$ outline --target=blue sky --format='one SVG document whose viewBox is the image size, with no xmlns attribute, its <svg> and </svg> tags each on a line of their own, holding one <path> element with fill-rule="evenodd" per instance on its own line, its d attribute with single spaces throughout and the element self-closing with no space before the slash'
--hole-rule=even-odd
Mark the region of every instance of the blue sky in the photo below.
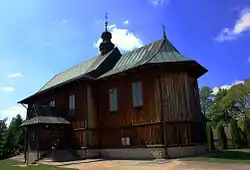
<svg viewBox="0 0 250 170">
<path fill-rule="evenodd" d="M 114 0 L 76 0 L 72 1 L 68 0 L 9 0 L 0 2 L 0 118 L 14 116 L 18 113 L 24 115 L 25 109 L 15 102 L 35 92 L 45 84 L 53 75 L 94 56 L 98 54 L 96 46 L 103 30 L 103 21 L 105 13 L 109 12 L 109 28 L 113 35 L 113 42 L 123 51 L 130 51 L 141 46 L 162 38 L 162 24 L 166 25 L 166 32 L 169 39 L 183 55 L 196 60 L 210 71 L 199 79 L 199 86 L 222 87 L 229 87 L 233 84 L 241 81 L 250 76 L 250 0 L 244 0 L 177 0 L 124 0 L 120 1 Z"/>
</svg>

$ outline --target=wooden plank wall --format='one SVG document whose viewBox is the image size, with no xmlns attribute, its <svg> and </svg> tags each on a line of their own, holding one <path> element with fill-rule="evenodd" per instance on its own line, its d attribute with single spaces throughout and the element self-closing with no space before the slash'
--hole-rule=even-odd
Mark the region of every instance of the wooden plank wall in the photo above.
<svg viewBox="0 0 250 170">
<path fill-rule="evenodd" d="M 197 80 L 185 72 L 171 72 L 162 68 L 157 69 L 152 69 L 148 71 L 142 70 L 140 72 L 132 73 L 128 76 L 124 76 L 97 83 L 100 84 L 95 87 L 97 103 L 98 101 L 98 119 L 99 125 L 101 146 L 104 148 L 121 148 L 121 137 L 130 137 L 132 147 L 145 147 L 148 145 L 166 145 L 171 146 L 192 145 L 205 141 L 202 137 L 204 133 L 203 128 L 203 123 L 201 119 L 198 91 Z M 133 108 L 132 101 L 132 83 L 138 80 L 142 81 L 143 97 L 143 107 L 138 109 Z M 108 93 L 110 88 L 117 88 L 118 98 L 118 111 L 112 114 L 109 110 L 109 102 Z M 166 129 L 166 144 L 164 141 L 163 127 Z M 165 115 L 162 117 L 162 112 Z"/>
<path fill-rule="evenodd" d="M 169 146 L 189 145 L 197 143 L 204 142 L 204 140 L 202 137 L 204 133 L 203 128 L 203 123 L 201 117 L 197 80 L 184 72 L 178 72 L 176 73 L 163 74 L 159 79 L 159 88 L 161 92 L 162 96 L 163 106 L 163 111 L 165 116 L 167 140 L 166 144 Z"/>
<path fill-rule="evenodd" d="M 61 115 L 71 122 L 72 129 L 74 133 L 70 135 L 72 139 L 72 144 L 74 148 L 79 148 L 84 145 L 84 120 L 86 113 L 86 105 L 86 99 L 85 101 L 86 95 L 86 82 L 74 82 L 76 83 L 71 83 L 55 90 L 50 91 L 52 92 L 45 93 L 34 99 L 29 105 L 30 106 L 34 103 L 38 103 L 44 105 L 49 105 L 51 100 L 55 100 L 56 107 L 60 108 L 61 114 Z M 69 116 L 69 96 L 71 93 L 75 94 L 75 100 L 76 108 L 75 113 L 73 116 Z"/>
<path fill-rule="evenodd" d="M 141 72 L 131 74 L 134 76 L 124 76 L 106 81 L 102 81 L 97 83 L 95 87 L 95 97 L 98 103 L 98 119 L 99 125 L 101 146 L 104 148 L 112 148 L 123 147 L 121 144 L 121 137 L 130 137 L 131 145 L 136 146 L 143 147 L 147 145 L 163 144 L 162 133 L 161 114 L 160 110 L 159 95 L 158 91 L 156 90 L 157 86 L 157 81 L 153 78 L 155 73 L 151 72 L 147 73 Z M 142 85 L 143 99 L 143 106 L 140 108 L 134 108 L 132 101 L 132 83 L 137 81 L 141 81 Z M 118 111 L 115 113 L 111 113 L 109 110 L 109 88 L 117 88 L 118 98 Z"/>
</svg>

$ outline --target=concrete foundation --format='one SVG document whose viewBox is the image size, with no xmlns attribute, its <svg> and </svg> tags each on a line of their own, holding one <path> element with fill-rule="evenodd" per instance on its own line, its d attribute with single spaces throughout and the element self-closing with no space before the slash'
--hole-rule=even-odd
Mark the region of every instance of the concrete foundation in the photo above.
<svg viewBox="0 0 250 170">
<path fill-rule="evenodd" d="M 89 149 L 87 150 L 83 149 L 81 150 L 77 150 L 77 152 L 82 159 L 90 159 L 99 158 L 101 157 L 101 153 L 100 149 Z"/>
<path fill-rule="evenodd" d="M 84 150 L 86 149 L 77 150 L 77 152 L 82 159 L 104 158 L 109 159 L 139 159 L 137 160 L 144 159 L 153 159 L 172 158 L 183 157 L 199 155 L 205 153 L 206 153 L 206 149 L 205 145 L 197 145 L 195 146 L 171 147 L 167 148 L 167 157 L 165 154 L 165 148 L 131 148 L 109 149 L 92 149 Z M 69 152 L 65 150 L 58 150 L 55 152 L 48 156 L 48 158 L 53 158 L 52 160 L 56 161 L 56 159 L 55 158 L 64 160 L 68 160 L 73 159 L 73 158 Z M 37 157 L 36 152 L 33 152 L 29 153 L 29 163 Z M 45 151 L 40 151 L 40 155 L 41 154 Z"/>
<path fill-rule="evenodd" d="M 168 156 L 171 158 L 183 157 L 199 155 L 205 153 L 206 153 L 206 146 L 204 145 L 195 145 L 197 146 L 192 146 L 176 147 L 171 147 L 167 148 Z"/>
<path fill-rule="evenodd" d="M 101 156 L 102 158 L 115 159 L 154 159 L 165 158 L 165 149 L 163 148 L 124 148 L 120 149 L 102 149 L 101 152 Z"/>
</svg>

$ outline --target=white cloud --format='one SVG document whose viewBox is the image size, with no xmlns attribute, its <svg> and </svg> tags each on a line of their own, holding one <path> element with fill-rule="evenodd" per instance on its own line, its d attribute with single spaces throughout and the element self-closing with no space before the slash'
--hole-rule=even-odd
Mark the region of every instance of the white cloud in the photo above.
<svg viewBox="0 0 250 170">
<path fill-rule="evenodd" d="M 112 40 L 111 40 L 120 50 L 125 51 L 131 51 L 144 45 L 142 41 L 138 36 L 126 29 L 122 28 L 117 28 L 117 27 L 114 23 L 113 25 L 109 25 L 108 28 L 112 34 Z M 98 48 L 99 48 L 99 46 L 102 41 L 102 40 L 100 37 L 97 42 L 94 43 L 94 46 Z"/>
<path fill-rule="evenodd" d="M 129 22 L 130 21 L 127 20 L 123 21 L 123 24 L 129 24 Z"/>
<path fill-rule="evenodd" d="M 68 23 L 68 20 L 63 19 L 62 21 L 61 19 L 61 23 L 65 24 Z"/>
<path fill-rule="evenodd" d="M 23 75 L 19 72 L 15 73 L 12 73 L 7 75 L 8 78 L 13 78 L 22 77 Z"/>
<path fill-rule="evenodd" d="M 155 6 L 156 6 L 160 5 L 164 3 L 168 3 L 170 1 L 168 0 L 151 0 L 152 4 Z"/>
<path fill-rule="evenodd" d="M 213 90 L 213 94 L 216 95 L 218 93 L 219 89 L 224 89 L 228 90 L 229 89 L 234 85 L 240 84 L 245 82 L 243 81 L 238 81 L 238 80 L 233 83 L 234 84 L 228 85 L 224 85 L 220 87 L 214 87 Z"/>
<path fill-rule="evenodd" d="M 228 28 L 224 28 L 221 32 L 215 39 L 217 41 L 222 42 L 227 40 L 231 40 L 235 39 L 244 32 L 250 30 L 250 8 L 244 8 L 240 13 L 239 19 L 236 21 L 234 27 L 232 29 Z"/>
<path fill-rule="evenodd" d="M 0 92 L 11 92 L 15 91 L 15 88 L 14 87 L 10 87 L 6 86 L 7 87 L 0 87 Z"/>
<path fill-rule="evenodd" d="M 0 110 L 0 119 L 8 118 L 7 122 L 8 126 L 9 124 L 13 117 L 14 117 L 18 114 L 20 114 L 23 119 L 27 118 L 26 117 L 26 108 L 20 105 L 14 105 L 16 106 L 11 106 L 11 107 L 6 109 Z"/>
<path fill-rule="evenodd" d="M 51 23 L 55 25 L 61 25 L 69 23 L 68 22 L 68 20 L 64 19 L 60 19 L 62 20 L 57 20 Z"/>
</svg>

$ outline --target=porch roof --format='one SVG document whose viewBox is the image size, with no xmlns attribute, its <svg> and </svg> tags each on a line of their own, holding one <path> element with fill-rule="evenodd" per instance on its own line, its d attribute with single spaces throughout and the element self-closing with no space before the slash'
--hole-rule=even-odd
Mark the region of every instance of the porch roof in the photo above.
<svg viewBox="0 0 250 170">
<path fill-rule="evenodd" d="M 26 126 L 38 124 L 70 124 L 70 122 L 61 117 L 45 116 L 37 116 L 35 117 L 30 119 L 26 121 L 22 124 L 20 125 L 22 126 Z"/>
</svg>

